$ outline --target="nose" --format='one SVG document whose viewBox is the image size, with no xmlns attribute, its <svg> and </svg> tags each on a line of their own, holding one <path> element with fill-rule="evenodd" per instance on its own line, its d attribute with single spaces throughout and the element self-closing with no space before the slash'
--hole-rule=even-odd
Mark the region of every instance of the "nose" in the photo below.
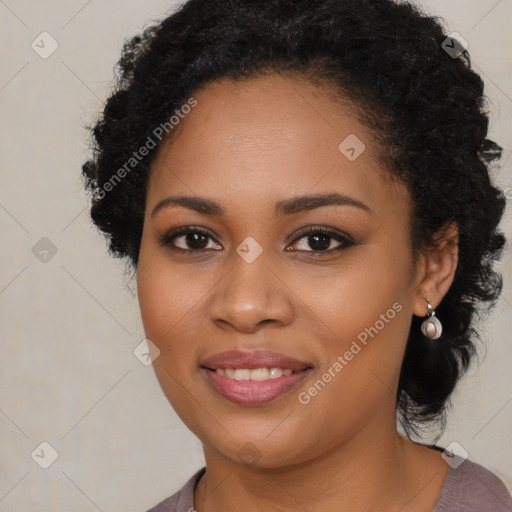
<svg viewBox="0 0 512 512">
<path fill-rule="evenodd" d="M 248 263 L 241 258 L 238 254 L 234 253 L 229 271 L 215 289 L 215 293 L 210 305 L 210 313 L 212 321 L 219 327 L 225 329 L 230 328 L 240 332 L 254 333 L 266 325 L 271 324 L 282 326 L 290 324 L 293 318 L 294 310 L 292 297 L 293 293 L 272 268 L 263 253 L 255 261 Z"/>
</svg>

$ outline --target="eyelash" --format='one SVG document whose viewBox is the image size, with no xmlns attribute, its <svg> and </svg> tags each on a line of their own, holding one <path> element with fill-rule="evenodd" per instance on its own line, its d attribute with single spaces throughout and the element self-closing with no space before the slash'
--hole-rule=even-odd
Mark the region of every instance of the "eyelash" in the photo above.
<svg viewBox="0 0 512 512">
<path fill-rule="evenodd" d="M 317 251 L 298 251 L 322 256 L 332 254 L 333 252 L 342 250 L 350 247 L 356 245 L 349 235 L 327 227 L 321 226 L 311 226 L 299 233 L 292 244 L 293 246 L 303 238 L 314 235 L 323 235 L 332 238 L 341 243 L 339 247 L 332 249 Z M 218 243 L 208 230 L 200 227 L 192 226 L 183 226 L 158 237 L 159 244 L 165 247 L 169 247 L 171 250 L 183 253 L 183 254 L 204 253 L 210 249 L 185 249 L 174 246 L 172 243 L 175 239 L 183 235 L 194 233 L 199 233 L 209 238 L 216 243 Z"/>
</svg>

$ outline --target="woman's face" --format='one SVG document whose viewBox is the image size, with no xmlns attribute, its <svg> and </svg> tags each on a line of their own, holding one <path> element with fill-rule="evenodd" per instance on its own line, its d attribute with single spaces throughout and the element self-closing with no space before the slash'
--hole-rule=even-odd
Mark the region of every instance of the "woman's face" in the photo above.
<svg viewBox="0 0 512 512">
<path fill-rule="evenodd" d="M 385 177 L 370 130 L 361 125 L 347 103 L 332 99 L 321 89 L 298 79 L 273 75 L 235 83 L 221 79 L 193 94 L 197 104 L 173 130 L 172 143 L 162 148 L 154 162 L 148 186 L 145 218 L 137 277 L 138 293 L 145 334 L 161 351 L 153 364 L 160 386 L 179 416 L 209 449 L 237 463 L 269 468 L 297 463 L 331 452 L 355 435 L 365 438 L 395 427 L 395 396 L 417 285 L 410 240 L 411 207 L 406 189 Z M 207 208 L 198 201 L 161 201 L 179 196 L 199 198 L 217 205 Z M 260 351 L 273 351 L 296 362 L 281 360 Z M 188 233 L 171 234 L 171 230 L 191 225 Z M 226 351 L 242 351 L 238 354 L 210 358 Z M 282 368 L 278 370 L 248 371 L 256 367 Z"/>
</svg>

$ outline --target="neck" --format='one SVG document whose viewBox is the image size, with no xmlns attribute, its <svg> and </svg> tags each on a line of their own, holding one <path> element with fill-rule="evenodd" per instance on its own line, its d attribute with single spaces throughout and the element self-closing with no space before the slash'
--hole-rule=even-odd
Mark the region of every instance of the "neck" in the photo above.
<svg viewBox="0 0 512 512">
<path fill-rule="evenodd" d="M 197 485 L 194 501 L 197 512 L 211 512 L 216 510 L 233 511 L 242 509 L 247 512 L 269 509 L 277 511 L 303 511 L 314 512 L 368 510 L 372 512 L 394 510 L 422 512 L 431 510 L 441 489 L 447 470 L 442 463 L 438 453 L 415 444 L 398 435 L 395 426 L 386 430 L 380 427 L 359 432 L 336 446 L 325 449 L 320 456 L 287 467 L 245 467 L 205 447 L 206 473 Z"/>
</svg>

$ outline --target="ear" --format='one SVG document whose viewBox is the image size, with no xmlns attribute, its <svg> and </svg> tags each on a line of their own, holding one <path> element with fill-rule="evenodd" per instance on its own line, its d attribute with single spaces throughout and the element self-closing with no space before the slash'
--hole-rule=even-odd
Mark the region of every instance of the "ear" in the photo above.
<svg viewBox="0 0 512 512">
<path fill-rule="evenodd" d="M 458 227 L 454 221 L 443 226 L 436 235 L 433 247 L 427 250 L 421 255 L 418 268 L 418 283 L 414 292 L 413 311 L 414 314 L 421 317 L 426 315 L 427 311 L 427 304 L 426 299 L 428 299 L 434 309 L 437 308 L 448 291 L 453 281 L 458 262 Z"/>
</svg>

